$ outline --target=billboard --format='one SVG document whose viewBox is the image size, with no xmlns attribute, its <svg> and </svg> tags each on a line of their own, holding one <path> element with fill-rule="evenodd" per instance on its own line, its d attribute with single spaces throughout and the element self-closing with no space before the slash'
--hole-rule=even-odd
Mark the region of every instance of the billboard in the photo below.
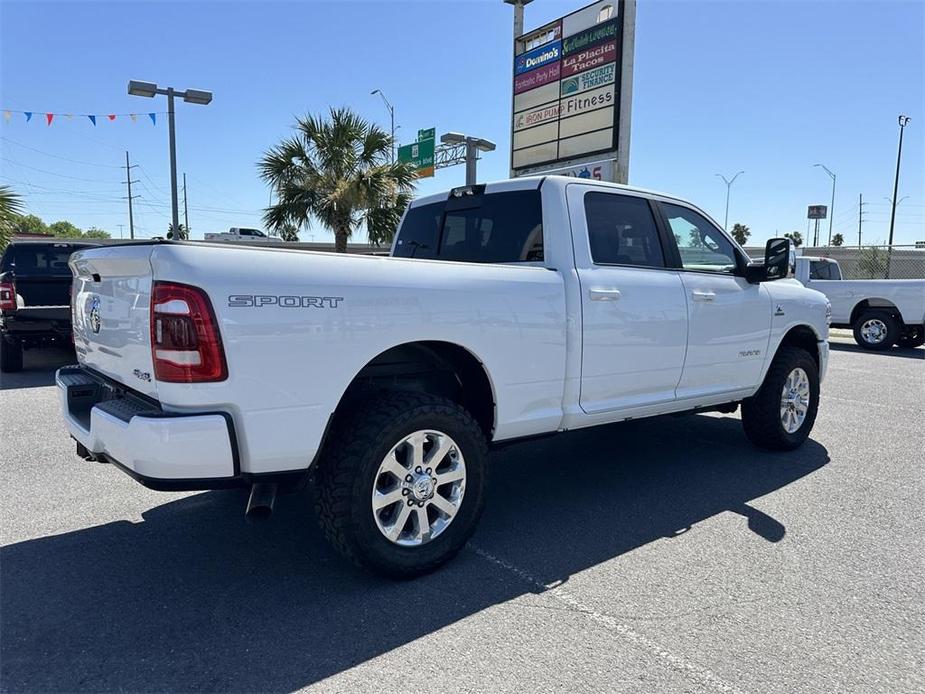
<svg viewBox="0 0 925 694">
<path fill-rule="evenodd" d="M 512 72 L 513 86 L 511 175 L 520 176 L 558 169 L 583 171 L 593 163 L 602 179 L 625 183 L 628 177 L 629 142 L 635 14 L 635 0 L 600 0 L 515 39 Z"/>
<path fill-rule="evenodd" d="M 809 205 L 808 208 L 808 213 L 807 218 L 811 220 L 814 219 L 827 219 L 827 211 L 828 209 L 826 205 Z"/>
</svg>

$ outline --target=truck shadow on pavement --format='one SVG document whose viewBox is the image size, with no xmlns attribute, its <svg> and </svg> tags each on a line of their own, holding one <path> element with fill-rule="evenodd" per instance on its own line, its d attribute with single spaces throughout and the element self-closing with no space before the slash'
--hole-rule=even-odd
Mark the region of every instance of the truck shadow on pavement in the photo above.
<svg viewBox="0 0 925 694">
<path fill-rule="evenodd" d="M 65 349 L 54 348 L 26 350 L 23 355 L 23 368 L 20 372 L 6 373 L 0 373 L 0 390 L 4 390 L 39 387 L 55 385 L 55 375 L 57 368 L 76 363 L 77 359 L 73 351 Z"/>
<path fill-rule="evenodd" d="M 895 346 L 883 351 L 874 351 L 865 349 L 856 344 L 843 342 L 829 341 L 830 349 L 834 351 L 845 352 L 876 356 L 895 357 L 925 360 L 925 349 L 919 348 L 906 348 Z"/>
<path fill-rule="evenodd" d="M 141 522 L 121 521 L 10 545 L 0 550 L 0 640 L 4 691 L 291 691 L 351 668 L 490 607 L 556 582 L 657 540 L 677 537 L 699 522 L 728 510 L 744 517 L 741 533 L 755 532 L 772 544 L 786 537 L 784 525 L 747 504 L 824 467 L 829 460 L 826 448 L 811 440 L 796 452 L 781 454 L 758 451 L 744 439 L 738 418 L 702 416 L 642 420 L 513 445 L 494 454 L 487 510 L 472 543 L 449 566 L 414 582 L 393 582 L 366 575 L 341 562 L 317 531 L 307 492 L 281 497 L 272 522 L 251 527 L 242 519 L 246 493 L 236 491 L 193 494 L 149 509 Z M 493 563 L 486 555 L 498 557 L 537 580 L 532 583 Z"/>
</svg>

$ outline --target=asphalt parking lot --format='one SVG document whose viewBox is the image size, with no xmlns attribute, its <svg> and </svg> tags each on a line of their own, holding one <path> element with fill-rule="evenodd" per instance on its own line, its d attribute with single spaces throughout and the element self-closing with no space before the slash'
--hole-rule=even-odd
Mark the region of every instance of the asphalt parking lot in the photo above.
<svg viewBox="0 0 925 694">
<path fill-rule="evenodd" d="M 809 442 L 792 454 L 770 454 L 748 444 L 736 415 L 702 415 L 644 420 L 517 445 L 495 455 L 487 511 L 473 540 L 454 563 L 429 577 L 401 584 L 360 574 L 337 558 L 317 531 L 307 493 L 280 498 L 272 522 L 255 526 L 244 522 L 244 491 L 172 494 L 147 491 L 114 468 L 79 460 L 59 420 L 52 369 L 68 361 L 67 355 L 27 353 L 26 371 L 0 380 L 0 520 L 0 690 L 11 692 L 144 691 L 348 691 L 909 692 L 925 690 L 925 504 L 925 349 L 872 354 L 836 339 L 816 427 Z"/>
</svg>

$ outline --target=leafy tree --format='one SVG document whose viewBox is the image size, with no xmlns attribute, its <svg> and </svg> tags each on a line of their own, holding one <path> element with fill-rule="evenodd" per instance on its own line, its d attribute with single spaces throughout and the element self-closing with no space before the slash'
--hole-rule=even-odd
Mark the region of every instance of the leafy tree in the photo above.
<svg viewBox="0 0 925 694">
<path fill-rule="evenodd" d="M 688 245 L 692 248 L 699 248 L 703 247 L 703 240 L 698 229 L 695 228 L 690 230 L 689 235 L 689 240 Z"/>
<path fill-rule="evenodd" d="M 794 232 L 785 233 L 783 237 L 790 239 L 794 247 L 796 248 L 800 247 L 803 243 L 803 239 L 802 234 L 798 231 L 792 231 Z"/>
<path fill-rule="evenodd" d="M 296 133 L 266 152 L 258 164 L 261 176 L 276 191 L 277 203 L 265 209 L 264 220 L 268 228 L 279 231 L 287 224 L 300 228 L 315 220 L 334 231 L 336 252 L 346 252 L 348 239 L 358 228 L 365 227 L 370 242 L 376 244 L 389 243 L 393 237 L 403 212 L 410 200 L 416 176 L 410 163 L 402 162 L 390 163 L 392 143 L 390 135 L 346 108 L 331 109 L 327 117 L 310 115 L 297 120 Z"/>
<path fill-rule="evenodd" d="M 168 226 L 167 239 L 183 240 L 188 238 L 188 232 L 186 228 L 181 222 L 175 230 L 172 222 Z"/>
<path fill-rule="evenodd" d="M 887 263 L 887 254 L 875 245 L 862 249 L 858 257 L 858 270 L 866 276 L 865 279 L 871 279 L 884 278 L 886 275 Z"/>
<path fill-rule="evenodd" d="M 26 233 L 39 234 L 47 233 L 47 226 L 41 218 L 33 214 L 27 215 L 19 215 L 16 220 L 17 231 Z"/>
<path fill-rule="evenodd" d="M 0 186 L 0 250 L 4 249 L 11 239 L 17 228 L 20 211 L 22 207 L 21 199 L 9 186 Z"/>
<path fill-rule="evenodd" d="M 111 238 L 110 233 L 96 227 L 92 227 L 85 231 L 82 237 L 87 238 L 106 239 Z"/>
<path fill-rule="evenodd" d="M 739 223 L 735 223 L 731 232 L 731 233 L 739 245 L 744 246 L 751 234 L 749 227 Z"/>
<path fill-rule="evenodd" d="M 280 238 L 284 241 L 291 242 L 295 242 L 299 241 L 298 228 L 296 225 L 289 223 L 284 224 L 276 230 Z"/>
<path fill-rule="evenodd" d="M 57 237 L 70 238 L 79 238 L 83 236 L 82 230 L 70 222 L 62 220 L 49 225 L 48 224 L 47 231 Z"/>
<path fill-rule="evenodd" d="M 832 246 L 839 247 L 843 246 L 844 242 L 844 238 L 841 233 L 837 233 L 832 236 L 831 242 Z"/>
</svg>

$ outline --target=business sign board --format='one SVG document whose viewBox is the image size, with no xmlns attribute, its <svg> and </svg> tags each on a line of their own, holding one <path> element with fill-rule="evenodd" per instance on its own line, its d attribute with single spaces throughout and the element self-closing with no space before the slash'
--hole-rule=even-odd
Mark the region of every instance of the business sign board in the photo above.
<svg viewBox="0 0 925 694">
<path fill-rule="evenodd" d="M 518 176 L 548 171 L 579 170 L 594 164 L 603 179 L 625 183 L 628 177 L 629 139 L 635 23 L 635 0 L 599 0 L 558 20 L 516 38 L 514 44 L 511 174 Z"/>
<path fill-rule="evenodd" d="M 808 208 L 808 212 L 807 219 L 827 219 L 827 205 L 809 205 Z"/>
<path fill-rule="evenodd" d="M 419 141 L 398 148 L 398 161 L 407 162 L 412 164 L 419 178 L 434 176 L 435 128 L 418 130 Z"/>
<path fill-rule="evenodd" d="M 531 175 L 559 175 L 588 180 L 607 181 L 612 181 L 615 173 L 615 160 L 603 160 L 583 163 L 573 166 L 545 170 Z"/>
</svg>

